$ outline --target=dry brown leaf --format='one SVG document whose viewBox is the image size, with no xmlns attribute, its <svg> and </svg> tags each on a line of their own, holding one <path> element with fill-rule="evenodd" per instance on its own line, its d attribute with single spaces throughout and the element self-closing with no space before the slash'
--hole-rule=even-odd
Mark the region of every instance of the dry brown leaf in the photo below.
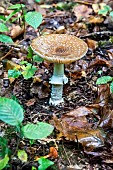
<svg viewBox="0 0 113 170">
<path fill-rule="evenodd" d="M 110 89 L 108 84 L 101 84 L 103 85 L 98 85 L 98 98 L 96 100 L 96 104 L 97 102 L 100 106 L 104 107 L 102 106 L 107 106 L 108 105 L 108 101 L 110 94 Z"/>
<path fill-rule="evenodd" d="M 55 147 L 50 147 L 50 154 L 49 152 L 50 157 L 54 158 L 55 160 L 58 156 L 58 153 Z"/>
<path fill-rule="evenodd" d="M 93 50 L 97 48 L 98 44 L 97 41 L 91 40 L 92 39 L 87 39 L 87 44 L 89 48 Z"/>
<path fill-rule="evenodd" d="M 18 24 L 17 26 L 13 26 L 12 30 L 11 31 L 11 36 L 12 38 L 16 38 L 17 37 L 23 33 L 24 33 L 24 28 L 21 28 Z"/>
<path fill-rule="evenodd" d="M 30 106 L 35 105 L 33 104 L 37 101 L 35 100 L 37 99 L 34 98 L 30 99 L 26 104 L 25 102 L 26 106 Z"/>
<path fill-rule="evenodd" d="M 94 149 L 95 148 L 102 147 L 104 144 L 104 140 L 105 134 L 99 129 L 95 129 L 97 130 L 90 130 L 79 132 L 78 132 L 76 136 L 77 136 L 78 142 L 80 142 L 83 146 L 84 147 L 90 148 L 89 149 L 90 151 Z"/>
<path fill-rule="evenodd" d="M 101 65 L 101 66 L 104 65 L 105 66 L 106 65 L 108 67 L 112 67 L 113 65 L 113 61 L 109 61 L 105 59 L 103 59 L 98 56 L 97 56 L 96 60 L 91 62 L 89 66 L 89 68 L 96 67 L 94 66 Z"/>
<path fill-rule="evenodd" d="M 78 5 L 73 8 L 73 12 L 74 12 L 77 18 L 77 22 L 78 21 L 84 18 L 88 18 L 92 12 L 92 9 L 85 5 Z"/>
<path fill-rule="evenodd" d="M 18 70 L 22 67 L 20 65 L 13 62 L 9 60 L 7 60 L 5 64 L 5 68 L 6 70 L 10 70 L 11 68 L 11 70 L 15 68 L 17 70 Z"/>
<path fill-rule="evenodd" d="M 103 114 L 100 120 L 100 125 L 99 126 L 103 128 L 113 128 L 113 110 L 106 110 L 104 107 L 103 111 L 102 115 Z"/>
<path fill-rule="evenodd" d="M 103 23 L 104 19 L 102 16 L 98 16 L 94 17 L 96 16 L 91 16 L 88 21 L 90 22 L 88 23 L 98 24 Z"/>
</svg>

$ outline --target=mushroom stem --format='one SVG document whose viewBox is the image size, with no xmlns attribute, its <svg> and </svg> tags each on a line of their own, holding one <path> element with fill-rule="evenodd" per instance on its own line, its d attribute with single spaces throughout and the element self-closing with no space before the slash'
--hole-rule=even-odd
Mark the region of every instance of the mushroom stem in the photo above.
<svg viewBox="0 0 113 170">
<path fill-rule="evenodd" d="M 53 75 L 50 80 L 50 82 L 52 85 L 51 97 L 49 101 L 50 106 L 51 105 L 55 105 L 55 106 L 59 104 L 60 103 L 64 102 L 64 101 L 62 97 L 63 89 L 63 84 L 66 84 L 68 82 L 68 78 L 64 75 L 64 64 L 60 64 L 56 63 L 54 65 L 54 70 Z"/>
</svg>

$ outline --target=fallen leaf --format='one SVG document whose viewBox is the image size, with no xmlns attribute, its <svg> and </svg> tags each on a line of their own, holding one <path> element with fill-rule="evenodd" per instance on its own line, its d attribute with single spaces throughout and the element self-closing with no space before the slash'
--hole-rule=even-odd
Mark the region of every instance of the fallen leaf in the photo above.
<svg viewBox="0 0 113 170">
<path fill-rule="evenodd" d="M 11 36 L 13 39 L 17 37 L 23 33 L 24 33 L 24 28 L 22 28 L 18 25 L 14 26 L 13 25 L 11 32 Z"/>
<path fill-rule="evenodd" d="M 34 97 L 33 99 L 30 99 L 29 102 L 28 100 L 26 104 L 25 102 L 26 106 L 30 106 L 35 105 L 33 104 L 37 101 L 36 100 Z"/>
<path fill-rule="evenodd" d="M 93 23 L 94 24 L 98 24 L 103 23 L 104 19 L 102 16 L 95 16 L 97 17 L 93 16 L 89 16 L 91 17 L 88 19 L 88 22 L 92 24 Z"/>
<path fill-rule="evenodd" d="M 90 39 L 87 39 L 87 44 L 89 48 L 93 50 L 97 48 L 98 44 L 96 43 L 98 42 Z"/>
<path fill-rule="evenodd" d="M 58 153 L 55 147 L 50 147 L 50 154 L 49 152 L 50 157 L 54 158 L 55 160 L 58 156 Z"/>
<path fill-rule="evenodd" d="M 103 111 L 102 115 L 103 114 L 100 120 L 99 127 L 106 128 L 113 128 L 113 110 L 109 110 L 105 108 L 104 107 Z"/>
<path fill-rule="evenodd" d="M 98 85 L 98 96 L 96 100 L 96 104 L 97 102 L 100 106 L 104 107 L 102 106 L 107 106 L 108 105 L 108 101 L 110 94 L 110 89 L 109 84 L 101 84 L 103 85 Z"/>
<path fill-rule="evenodd" d="M 77 18 L 77 22 L 78 21 L 84 18 L 88 18 L 92 12 L 92 9 L 85 5 L 78 5 L 73 8 L 73 12 L 74 12 Z"/>
</svg>

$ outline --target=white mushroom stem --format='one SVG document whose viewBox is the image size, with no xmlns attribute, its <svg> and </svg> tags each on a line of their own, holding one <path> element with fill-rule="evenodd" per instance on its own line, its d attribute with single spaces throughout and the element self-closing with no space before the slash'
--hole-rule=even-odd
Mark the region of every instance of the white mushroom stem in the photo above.
<svg viewBox="0 0 113 170">
<path fill-rule="evenodd" d="M 55 62 L 54 66 L 54 70 L 53 75 L 50 80 L 50 84 L 52 84 L 51 97 L 49 101 L 50 106 L 51 105 L 55 105 L 55 106 L 59 104 L 60 103 L 64 102 L 63 97 L 62 99 L 63 89 L 63 84 L 66 84 L 68 82 L 68 78 L 64 75 L 64 64 L 56 64 Z"/>
</svg>

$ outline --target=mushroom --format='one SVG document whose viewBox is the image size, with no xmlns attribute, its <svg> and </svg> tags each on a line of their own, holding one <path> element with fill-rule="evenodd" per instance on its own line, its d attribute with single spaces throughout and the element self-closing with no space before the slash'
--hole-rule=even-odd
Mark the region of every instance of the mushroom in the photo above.
<svg viewBox="0 0 113 170">
<path fill-rule="evenodd" d="M 68 82 L 68 78 L 64 75 L 64 64 L 68 64 L 77 60 L 81 59 L 86 53 L 88 49 L 87 44 L 82 40 L 72 35 L 62 34 L 51 34 L 47 35 L 44 35 L 37 38 L 32 41 L 31 46 L 32 50 L 41 57 L 47 61 L 54 63 L 54 70 L 53 75 L 50 80 L 50 84 L 52 84 L 51 99 L 50 97 L 49 104 L 51 105 L 55 105 L 55 106 L 64 101 L 62 97 L 63 89 L 63 84 L 65 84 Z"/>
</svg>

